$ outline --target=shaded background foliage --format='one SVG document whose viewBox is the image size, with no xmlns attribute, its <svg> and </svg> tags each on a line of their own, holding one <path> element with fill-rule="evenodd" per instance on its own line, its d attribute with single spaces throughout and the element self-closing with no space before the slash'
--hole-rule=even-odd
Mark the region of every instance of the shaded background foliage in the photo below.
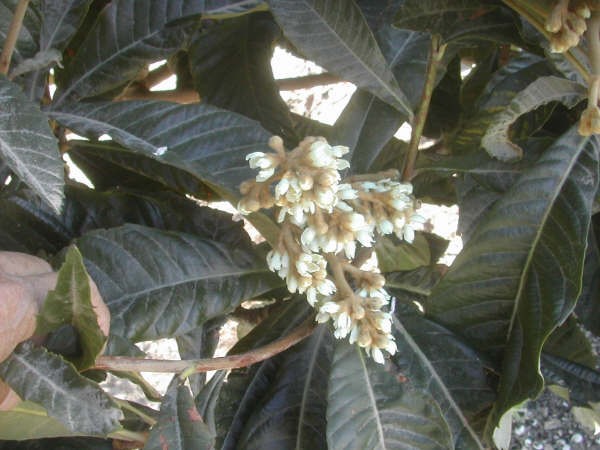
<svg viewBox="0 0 600 450">
<path fill-rule="evenodd" d="M 248 299 L 276 300 L 266 319 L 235 345 L 233 354 L 255 348 L 282 337 L 312 313 L 302 298 L 289 299 L 282 281 L 269 272 L 264 261 L 267 244 L 254 245 L 231 215 L 199 205 L 198 199 L 236 201 L 240 182 L 253 176 L 244 156 L 265 149 L 270 134 L 279 134 L 291 147 L 306 135 L 319 135 L 349 147 L 350 175 L 404 167 L 409 145 L 393 136 L 420 108 L 433 36 L 446 48 L 437 68 L 424 134 L 433 144 L 419 152 L 413 180 L 417 196 L 434 204 L 458 204 L 464 249 L 450 268 L 437 265 L 445 243 L 427 231 L 419 234 L 412 247 L 389 238 L 375 248 L 391 294 L 395 296 L 394 331 L 399 351 L 381 367 L 322 325 L 306 340 L 273 358 L 211 379 L 194 378 L 190 390 L 174 379 L 157 410 L 136 416 L 97 386 L 98 371 L 79 372 L 58 345 L 49 351 L 24 344 L 0 367 L 0 376 L 26 400 L 17 410 L 0 412 L 0 438 L 6 448 L 107 449 L 125 431 L 150 431 L 144 449 L 160 448 L 165 439 L 171 448 L 342 449 L 365 448 L 475 449 L 489 445 L 498 422 L 512 407 L 539 394 L 546 383 L 566 381 L 571 399 L 581 406 L 600 401 L 600 378 L 595 357 L 580 325 L 598 335 L 600 253 L 598 249 L 598 138 L 578 136 L 575 126 L 586 99 L 581 76 L 562 54 L 548 54 L 546 40 L 504 2 L 493 0 L 271 0 L 135 1 L 70 0 L 57 8 L 57 1 L 30 1 L 10 68 L 35 58 L 34 69 L 10 79 L 0 75 L 0 249 L 45 255 L 59 266 L 64 249 L 74 242 L 113 315 L 107 355 L 140 356 L 133 343 L 173 336 L 186 357 L 212 357 L 215 346 L 209 335 Z M 335 124 L 326 125 L 290 114 L 269 65 L 274 45 L 282 45 L 358 88 Z M 168 61 L 162 69 L 179 76 L 173 99 L 201 99 L 188 105 L 155 98 L 143 83 L 157 74 L 147 67 L 162 58 Z M 0 45 L 4 42 L 17 0 L 0 0 Z M 93 184 L 91 188 L 66 178 L 62 155 L 68 155 Z M 255 214 L 249 219 L 271 243 L 278 229 L 268 214 Z M 62 65 L 53 67 L 50 52 L 61 54 Z M 573 54 L 586 67 L 585 55 L 575 49 Z M 88 414 L 79 414 L 80 404 L 89 406 Z M 135 373 L 116 375 L 140 381 Z"/>
</svg>

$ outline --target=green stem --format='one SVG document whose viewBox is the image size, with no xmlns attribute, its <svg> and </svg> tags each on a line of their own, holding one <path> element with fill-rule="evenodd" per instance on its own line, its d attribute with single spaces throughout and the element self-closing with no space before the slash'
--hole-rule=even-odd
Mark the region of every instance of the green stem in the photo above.
<svg viewBox="0 0 600 450">
<path fill-rule="evenodd" d="M 429 111 L 429 107 L 436 80 L 437 70 L 444 53 L 446 45 L 442 44 L 440 35 L 433 34 L 431 38 L 431 46 L 428 63 L 425 82 L 418 111 L 414 118 L 410 143 L 406 157 L 402 177 L 403 182 L 408 182 L 412 179 L 418 152 L 418 148 L 426 120 Z"/>
<path fill-rule="evenodd" d="M 165 373 L 181 373 L 180 378 L 184 378 L 192 374 L 216 370 L 225 370 L 246 367 L 274 356 L 286 350 L 301 341 L 312 333 L 316 324 L 312 315 L 289 334 L 264 346 L 240 354 L 214 358 L 190 360 L 165 360 L 110 356 L 102 356 L 97 358 L 95 368 L 97 369 L 106 370 Z"/>
<path fill-rule="evenodd" d="M 114 398 L 115 402 L 123 409 L 125 409 L 133 413 L 142 419 L 146 423 L 151 426 L 155 425 L 157 422 L 156 420 L 142 411 L 132 405 L 128 401 Z"/>
<path fill-rule="evenodd" d="M 20 0 L 17 5 L 5 40 L 4 47 L 0 56 L 0 74 L 7 75 L 13 53 L 27 8 L 29 0 Z"/>
<path fill-rule="evenodd" d="M 108 436 L 110 438 L 119 440 L 143 443 L 147 440 L 147 435 L 144 433 L 136 432 L 124 429 L 110 433 Z"/>
<path fill-rule="evenodd" d="M 525 8 L 515 0 L 503 0 L 504 3 L 523 17 L 539 32 L 550 42 L 551 34 L 545 29 L 545 25 L 539 16 L 531 13 L 529 9 Z M 580 74 L 586 82 L 589 82 L 590 74 L 586 68 L 574 55 L 570 49 L 569 51 L 563 53 L 565 58 Z"/>
</svg>

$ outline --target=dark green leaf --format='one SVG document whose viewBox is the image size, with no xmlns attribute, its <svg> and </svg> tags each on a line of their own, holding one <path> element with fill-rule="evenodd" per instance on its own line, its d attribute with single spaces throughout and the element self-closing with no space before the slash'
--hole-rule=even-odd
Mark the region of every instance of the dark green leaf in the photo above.
<svg viewBox="0 0 600 450">
<path fill-rule="evenodd" d="M 446 42 L 465 39 L 496 40 L 507 42 L 513 42 L 519 39 L 518 29 L 515 25 L 517 21 L 510 11 L 499 6 L 498 2 L 490 0 L 405 0 L 397 13 L 394 25 L 399 28 L 426 31 L 432 34 L 439 34 Z"/>
<path fill-rule="evenodd" d="M 362 90 L 357 90 L 335 124 L 336 134 L 335 143 L 339 145 L 346 145 L 351 149 L 348 158 L 351 162 L 351 171 L 355 173 L 365 173 L 371 170 L 374 163 L 385 145 L 394 135 L 402 123 L 405 116 L 375 96 Z"/>
<path fill-rule="evenodd" d="M 268 7 L 264 1 L 256 0 L 209 0 L 205 2 L 205 8 L 202 16 L 203 18 L 219 20 L 226 19 L 230 19 L 241 15 L 268 10 Z"/>
<path fill-rule="evenodd" d="M 482 139 L 482 145 L 492 157 L 505 161 L 520 159 L 523 153 L 521 148 L 510 140 L 509 129 L 514 122 L 522 115 L 550 102 L 559 101 L 563 103 L 568 107 L 573 107 L 586 96 L 587 90 L 581 85 L 562 78 L 551 76 L 539 78 L 517 94 L 506 108 L 491 119 L 491 124 Z"/>
<path fill-rule="evenodd" d="M 176 337 L 177 346 L 181 359 L 196 359 L 213 357 L 219 341 L 219 331 L 226 319 L 219 317 L 189 332 Z M 202 388 L 206 380 L 206 373 L 200 373 L 189 376 L 188 381 L 193 394 L 197 394 Z"/>
<path fill-rule="evenodd" d="M 153 426 L 144 448 L 146 450 L 208 450 L 214 448 L 214 440 L 202 418 L 198 412 L 194 403 L 188 387 L 180 384 L 179 378 L 175 376 L 166 393 L 161 406 L 157 424 Z"/>
<path fill-rule="evenodd" d="M 212 435 L 216 436 L 215 410 L 216 406 L 219 401 L 219 396 L 222 385 L 228 372 L 224 370 L 220 371 L 217 371 L 207 383 L 203 387 L 195 399 L 195 403 L 198 410 L 208 427 L 211 434 Z"/>
<path fill-rule="evenodd" d="M 234 191 L 240 182 L 252 177 L 253 173 L 245 160 L 245 156 L 249 153 L 266 149 L 270 135 L 253 121 L 234 113 L 203 104 L 182 105 L 155 101 L 128 101 L 115 103 L 103 102 L 70 104 L 58 111 L 50 112 L 51 117 L 80 134 L 90 137 L 97 137 L 105 133 L 120 144 L 137 153 L 188 172 L 211 184 Z"/>
<path fill-rule="evenodd" d="M 233 248 L 217 242 L 182 233 L 167 232 L 139 226 L 128 225 L 110 230 L 92 232 L 76 241 L 91 276 L 96 282 L 104 299 L 112 314 L 111 333 L 136 341 L 178 336 L 196 328 L 206 321 L 231 311 L 244 301 L 281 285 L 281 280 L 269 271 L 264 260 L 264 255 L 247 248 Z"/>
<path fill-rule="evenodd" d="M 119 143 L 127 147 L 131 153 L 146 156 L 153 164 L 151 170 L 176 170 L 189 175 L 207 184 L 213 189 L 235 203 L 239 183 L 255 176 L 245 160 L 246 155 L 252 152 L 266 150 L 269 134 L 255 122 L 237 114 L 204 104 L 177 105 L 173 103 L 150 101 L 132 101 L 115 103 L 103 102 L 69 105 L 59 111 L 50 112 L 53 118 L 82 135 L 93 137 L 106 133 Z M 256 214 L 250 217 L 265 237 L 271 241 L 276 232 L 275 225 L 264 218 L 259 223 L 260 215 Z M 139 158 L 130 164 L 139 166 Z"/>
<path fill-rule="evenodd" d="M 428 113 L 423 132 L 424 136 L 436 139 L 447 135 L 459 125 L 462 112 L 460 101 L 460 94 L 462 86 L 461 68 L 461 58 L 457 56 L 448 61 L 442 74 L 444 76 L 437 75 L 440 79 L 433 91 Z M 444 61 L 437 64 L 436 69 L 445 67 L 439 67 Z"/>
<path fill-rule="evenodd" d="M 592 225 L 588 239 L 588 245 L 586 253 L 582 284 L 582 290 L 576 306 L 575 311 L 580 321 L 586 328 L 597 336 L 600 336 L 600 323 L 597 319 L 600 315 L 600 253 L 598 245 L 598 233 L 600 230 L 600 216 L 596 215 L 592 219 Z"/>
<path fill-rule="evenodd" d="M 71 364 L 66 362 L 59 356 L 49 353 L 41 348 L 35 348 L 29 343 L 22 343 L 0 366 L 0 375 L 22 399 L 37 403 L 46 409 L 49 416 L 61 422 L 69 431 L 88 435 L 103 436 L 119 428 L 119 420 L 122 414 L 107 394 L 95 383 L 80 375 Z"/>
<path fill-rule="evenodd" d="M 280 29 L 268 13 L 248 15 L 235 19 L 213 24 L 199 32 L 190 44 L 189 53 L 190 65 L 195 87 L 198 91 L 203 102 L 243 114 L 248 117 L 259 121 L 265 129 L 294 143 L 297 141 L 293 128 L 288 107 L 280 96 L 278 87 L 273 78 L 271 60 L 274 43 L 281 33 Z"/>
<path fill-rule="evenodd" d="M 17 175 L 21 180 L 27 184 L 46 202 L 57 212 L 60 212 L 64 196 L 63 163 L 58 150 L 57 143 L 50 129 L 46 116 L 42 114 L 37 106 L 29 102 L 17 86 L 0 75 L 0 97 L 3 107 L 0 113 L 0 156 Z"/>
<path fill-rule="evenodd" d="M 20 403 L 12 409 L 8 411 L 0 411 L 0 439 L 11 440 L 16 440 L 37 439 L 47 437 L 69 436 L 75 434 L 69 430 L 58 420 L 49 416 L 46 410 L 42 407 L 32 402 L 25 401 Z M 1 443 L 0 448 L 4 448 Z"/>
<path fill-rule="evenodd" d="M 540 77 L 554 75 L 554 71 L 545 60 L 531 54 L 526 53 L 512 59 L 508 63 L 495 73 L 482 92 L 473 108 L 470 116 L 465 118 L 463 126 L 455 132 L 447 144 L 453 153 L 457 154 L 475 151 L 480 148 L 481 140 L 487 130 L 492 123 L 496 114 L 505 109 L 517 94 Z"/>
<path fill-rule="evenodd" d="M 57 91 L 54 99 L 55 103 L 63 103 L 66 99 L 74 100 L 97 96 L 121 88 L 130 81 L 148 64 L 175 53 L 184 43 L 187 22 L 169 23 L 203 11 L 197 2 L 165 0 L 154 0 L 151 6 L 135 0 L 124 0 L 109 3 L 101 13 L 72 58 L 65 62 L 65 68 L 57 72 Z"/>
<path fill-rule="evenodd" d="M 70 234 L 53 211 L 29 190 L 23 190 L 13 195 L 0 198 L 0 249 L 11 251 L 16 251 L 33 254 L 44 251 L 50 254 L 56 253 L 68 244 Z"/>
<path fill-rule="evenodd" d="M 225 449 L 242 448 L 261 450 L 308 449 L 326 449 L 325 426 L 325 417 L 327 389 L 327 375 L 331 358 L 333 336 L 327 326 L 319 326 L 310 337 L 288 350 L 264 362 L 231 373 L 221 389 L 216 411 L 216 423 L 218 434 L 219 448 Z M 286 334 L 304 320 L 310 308 L 302 298 L 296 297 L 285 303 L 241 341 L 231 352 L 236 352 L 263 345 Z"/>
<path fill-rule="evenodd" d="M 376 31 L 376 37 L 384 55 L 397 80 L 400 87 L 407 97 L 413 109 L 417 107 L 421 98 L 431 45 L 431 37 L 426 33 L 398 29 L 387 23 Z M 443 75 L 443 70 L 439 70 L 439 76 Z"/>
<path fill-rule="evenodd" d="M 398 296 L 403 295 L 414 296 L 415 298 L 422 299 L 429 296 L 432 289 L 442 276 L 441 268 L 432 267 L 421 267 L 415 270 L 404 272 L 385 273 L 386 281 L 385 287 L 390 290 L 393 294 Z"/>
<path fill-rule="evenodd" d="M 18 64 L 24 60 L 33 57 L 38 50 L 39 34 L 41 18 L 39 12 L 39 1 L 34 1 L 30 2 L 21 27 L 12 56 L 12 62 L 13 66 Z M 0 48 L 4 48 L 4 43 L 18 0 L 0 0 Z"/>
<path fill-rule="evenodd" d="M 335 142 L 335 128 L 332 126 L 316 120 L 297 114 L 291 112 L 291 115 L 296 135 L 301 136 L 323 136 L 330 142 Z"/>
<path fill-rule="evenodd" d="M 502 413 L 528 397 L 537 395 L 544 384 L 536 368 L 543 343 L 552 330 L 567 317 L 573 307 L 580 288 L 582 265 L 592 200 L 597 186 L 597 144 L 595 139 L 582 138 L 572 129 L 543 154 L 535 166 L 522 175 L 507 193 L 494 204 L 446 275 L 431 294 L 427 310 L 430 315 L 484 350 L 497 356 L 504 351 L 504 368 L 496 411 L 490 424 L 495 426 Z"/>
<path fill-rule="evenodd" d="M 483 447 L 460 408 L 465 407 L 470 414 L 481 408 L 490 397 L 490 389 L 483 380 L 484 374 L 483 365 L 474 352 L 454 336 L 450 341 L 449 351 L 440 357 L 439 352 L 444 352 L 444 346 L 430 347 L 427 342 L 427 333 L 437 326 L 432 325 L 419 327 L 417 322 L 409 328 L 405 324 L 410 318 L 394 319 L 394 330 L 398 351 L 392 358 L 393 372 L 397 380 L 403 385 L 403 389 L 421 392 L 427 401 L 434 404 L 444 419 L 450 433 L 453 445 L 458 450 L 482 449 Z M 447 370 L 457 363 L 450 358 L 446 359 L 451 352 L 456 355 L 460 354 L 464 363 L 462 375 L 472 380 L 478 387 L 478 395 L 470 399 L 465 398 L 460 386 L 459 377 Z M 438 328 L 434 333 L 439 333 L 442 328 Z"/>
<path fill-rule="evenodd" d="M 114 142 L 91 142 L 78 140 L 69 142 L 69 150 L 68 154 L 75 163 L 90 179 L 96 189 L 104 191 L 122 188 L 137 190 L 158 192 L 167 189 L 183 194 L 190 194 L 196 198 L 206 200 L 210 199 L 213 192 L 206 184 L 186 171 L 152 158 L 133 152 Z"/>
<path fill-rule="evenodd" d="M 328 395 L 328 442 L 330 450 L 364 448 L 375 449 L 410 448 L 442 450 L 454 447 L 451 432 L 435 404 L 424 392 L 405 390 L 394 376 L 367 358 L 361 349 L 344 341 L 337 343 L 330 378 L 331 388 Z"/>
<path fill-rule="evenodd" d="M 428 243 L 423 234 L 418 232 L 413 243 L 409 243 L 401 241 L 394 236 L 391 237 L 383 236 L 379 238 L 375 246 L 379 267 L 382 272 L 393 272 L 413 270 L 419 267 L 428 265 L 430 264 L 431 256 Z"/>
<path fill-rule="evenodd" d="M 594 369 L 576 363 L 557 356 L 544 353 L 542 355 L 542 367 L 546 376 L 550 378 L 557 377 L 565 382 L 569 389 L 570 397 L 576 404 L 586 404 L 591 401 L 596 402 L 600 401 L 600 372 Z"/>
<path fill-rule="evenodd" d="M 108 439 L 103 439 L 83 437 L 74 437 L 72 438 L 53 438 L 34 440 L 28 440 L 20 442 L 0 442 L 0 449 L 3 450 L 114 450 L 113 441 Z"/>
<path fill-rule="evenodd" d="M 563 324 L 553 331 L 544 344 L 543 351 L 548 354 L 556 356 L 588 367 L 594 369 L 597 365 L 597 358 L 593 350 L 590 342 L 583 331 L 580 327 L 575 317 L 571 316 Z"/>
<path fill-rule="evenodd" d="M 40 52 L 37 56 L 44 53 L 57 52 L 60 59 L 66 47 L 68 42 L 75 33 L 82 22 L 93 0 L 68 0 L 65 2 L 43 1 L 41 13 L 42 21 L 40 33 Z M 49 65 L 48 64 L 39 68 L 27 77 L 27 88 L 28 97 L 33 101 L 39 101 L 43 92 Z"/>
<path fill-rule="evenodd" d="M 269 0 L 272 13 L 283 29 L 284 33 L 303 54 L 333 73 L 337 74 L 354 83 L 359 87 L 370 92 L 408 116 L 412 117 L 412 110 L 405 95 L 400 89 L 382 54 L 380 49 L 360 10 L 353 0 Z"/>
<path fill-rule="evenodd" d="M 100 228 L 112 228 L 129 223 L 133 223 L 163 230 L 179 231 L 196 235 L 203 238 L 208 238 L 232 246 L 251 247 L 251 241 L 244 229 L 242 221 L 234 222 L 231 214 L 208 207 L 200 206 L 194 201 L 170 192 L 147 192 L 118 190 L 101 192 L 80 187 L 69 187 L 66 192 L 66 201 L 62 221 L 71 233 L 71 237 L 78 237 L 86 232 Z"/>
<path fill-rule="evenodd" d="M 92 295 L 89 278 L 84 266 L 81 255 L 75 246 L 71 246 L 66 254 L 65 261 L 58 273 L 58 278 L 56 286 L 48 295 L 40 310 L 37 323 L 36 334 L 44 335 L 56 330 L 63 325 L 68 324 L 73 326 L 77 332 L 82 354 L 78 357 L 74 361 L 79 370 L 86 369 L 94 365 L 96 357 L 101 353 L 107 338 L 100 328 L 92 300 Z"/>
<path fill-rule="evenodd" d="M 411 305 L 399 305 L 395 313 L 407 332 L 439 376 L 454 401 L 471 424 L 485 417 L 491 408 L 495 398 L 495 381 L 489 373 L 490 369 L 483 357 L 457 335 L 439 324 L 427 319 Z M 412 381 L 424 388 L 428 379 L 420 374 L 412 377 Z M 403 370 L 403 364 L 408 364 L 412 357 L 408 357 L 399 367 Z M 394 360 L 402 361 L 401 353 Z"/>
</svg>

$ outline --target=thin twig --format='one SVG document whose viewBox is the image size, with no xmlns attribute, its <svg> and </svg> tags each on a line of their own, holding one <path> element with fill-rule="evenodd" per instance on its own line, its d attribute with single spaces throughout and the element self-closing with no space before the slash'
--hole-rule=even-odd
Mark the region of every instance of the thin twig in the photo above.
<svg viewBox="0 0 600 450">
<path fill-rule="evenodd" d="M 149 91 L 139 86 L 135 86 L 128 89 L 116 99 L 117 101 L 134 100 L 145 100 L 166 101 L 175 102 L 183 104 L 196 103 L 200 101 L 199 93 L 191 89 L 156 91 Z"/>
<path fill-rule="evenodd" d="M 0 56 L 0 74 L 7 75 L 13 53 L 27 8 L 28 6 L 29 0 L 19 0 L 14 13 L 5 41 L 4 47 Z"/>
<path fill-rule="evenodd" d="M 214 358 L 191 360 L 166 360 L 111 356 L 102 356 L 96 359 L 95 369 L 107 370 L 166 373 L 184 373 L 189 376 L 193 373 L 205 372 L 215 370 L 225 370 L 246 367 L 274 356 L 286 350 L 301 341 L 312 333 L 316 324 L 314 317 L 310 317 L 289 334 L 262 347 L 240 354 Z"/>
<path fill-rule="evenodd" d="M 129 100 L 140 99 L 169 101 L 181 103 L 195 103 L 200 101 L 200 95 L 194 90 L 188 89 L 161 91 L 150 91 L 146 89 L 155 86 L 147 81 L 154 74 L 158 78 L 166 74 L 166 68 L 163 74 L 154 73 L 159 71 L 162 67 L 150 73 L 146 79 L 141 82 L 142 86 L 137 83 L 135 84 L 118 97 L 118 100 Z M 312 75 L 295 78 L 279 79 L 275 81 L 279 89 L 283 91 L 306 89 L 317 86 L 336 83 L 344 81 L 335 75 L 328 73 Z"/>
<path fill-rule="evenodd" d="M 154 70 L 150 71 L 146 77 L 140 82 L 145 88 L 150 89 L 160 83 L 164 81 L 174 74 L 169 64 L 165 63 Z"/>
<path fill-rule="evenodd" d="M 301 77 L 280 79 L 275 80 L 280 90 L 287 91 L 312 88 L 311 87 L 337 83 L 344 81 L 340 77 L 330 73 L 322 73 L 320 74 L 314 74 Z"/>
<path fill-rule="evenodd" d="M 412 128 L 411 139 L 406 157 L 404 167 L 402 174 L 402 180 L 407 182 L 412 179 L 420 141 L 429 110 L 430 103 L 436 80 L 437 70 L 444 53 L 446 45 L 442 44 L 440 35 L 433 34 L 431 38 L 431 44 L 425 82 L 418 111 L 414 118 Z"/>
</svg>

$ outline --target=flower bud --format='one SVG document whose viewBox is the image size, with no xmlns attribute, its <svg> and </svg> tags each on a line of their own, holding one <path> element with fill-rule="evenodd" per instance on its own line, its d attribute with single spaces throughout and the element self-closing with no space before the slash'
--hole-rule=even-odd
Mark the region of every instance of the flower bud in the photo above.
<svg viewBox="0 0 600 450">
<path fill-rule="evenodd" d="M 589 106 L 584 111 L 581 116 L 579 125 L 578 130 L 579 134 L 583 136 L 589 136 L 593 134 L 600 134 L 600 109 L 596 106 Z"/>
</svg>

